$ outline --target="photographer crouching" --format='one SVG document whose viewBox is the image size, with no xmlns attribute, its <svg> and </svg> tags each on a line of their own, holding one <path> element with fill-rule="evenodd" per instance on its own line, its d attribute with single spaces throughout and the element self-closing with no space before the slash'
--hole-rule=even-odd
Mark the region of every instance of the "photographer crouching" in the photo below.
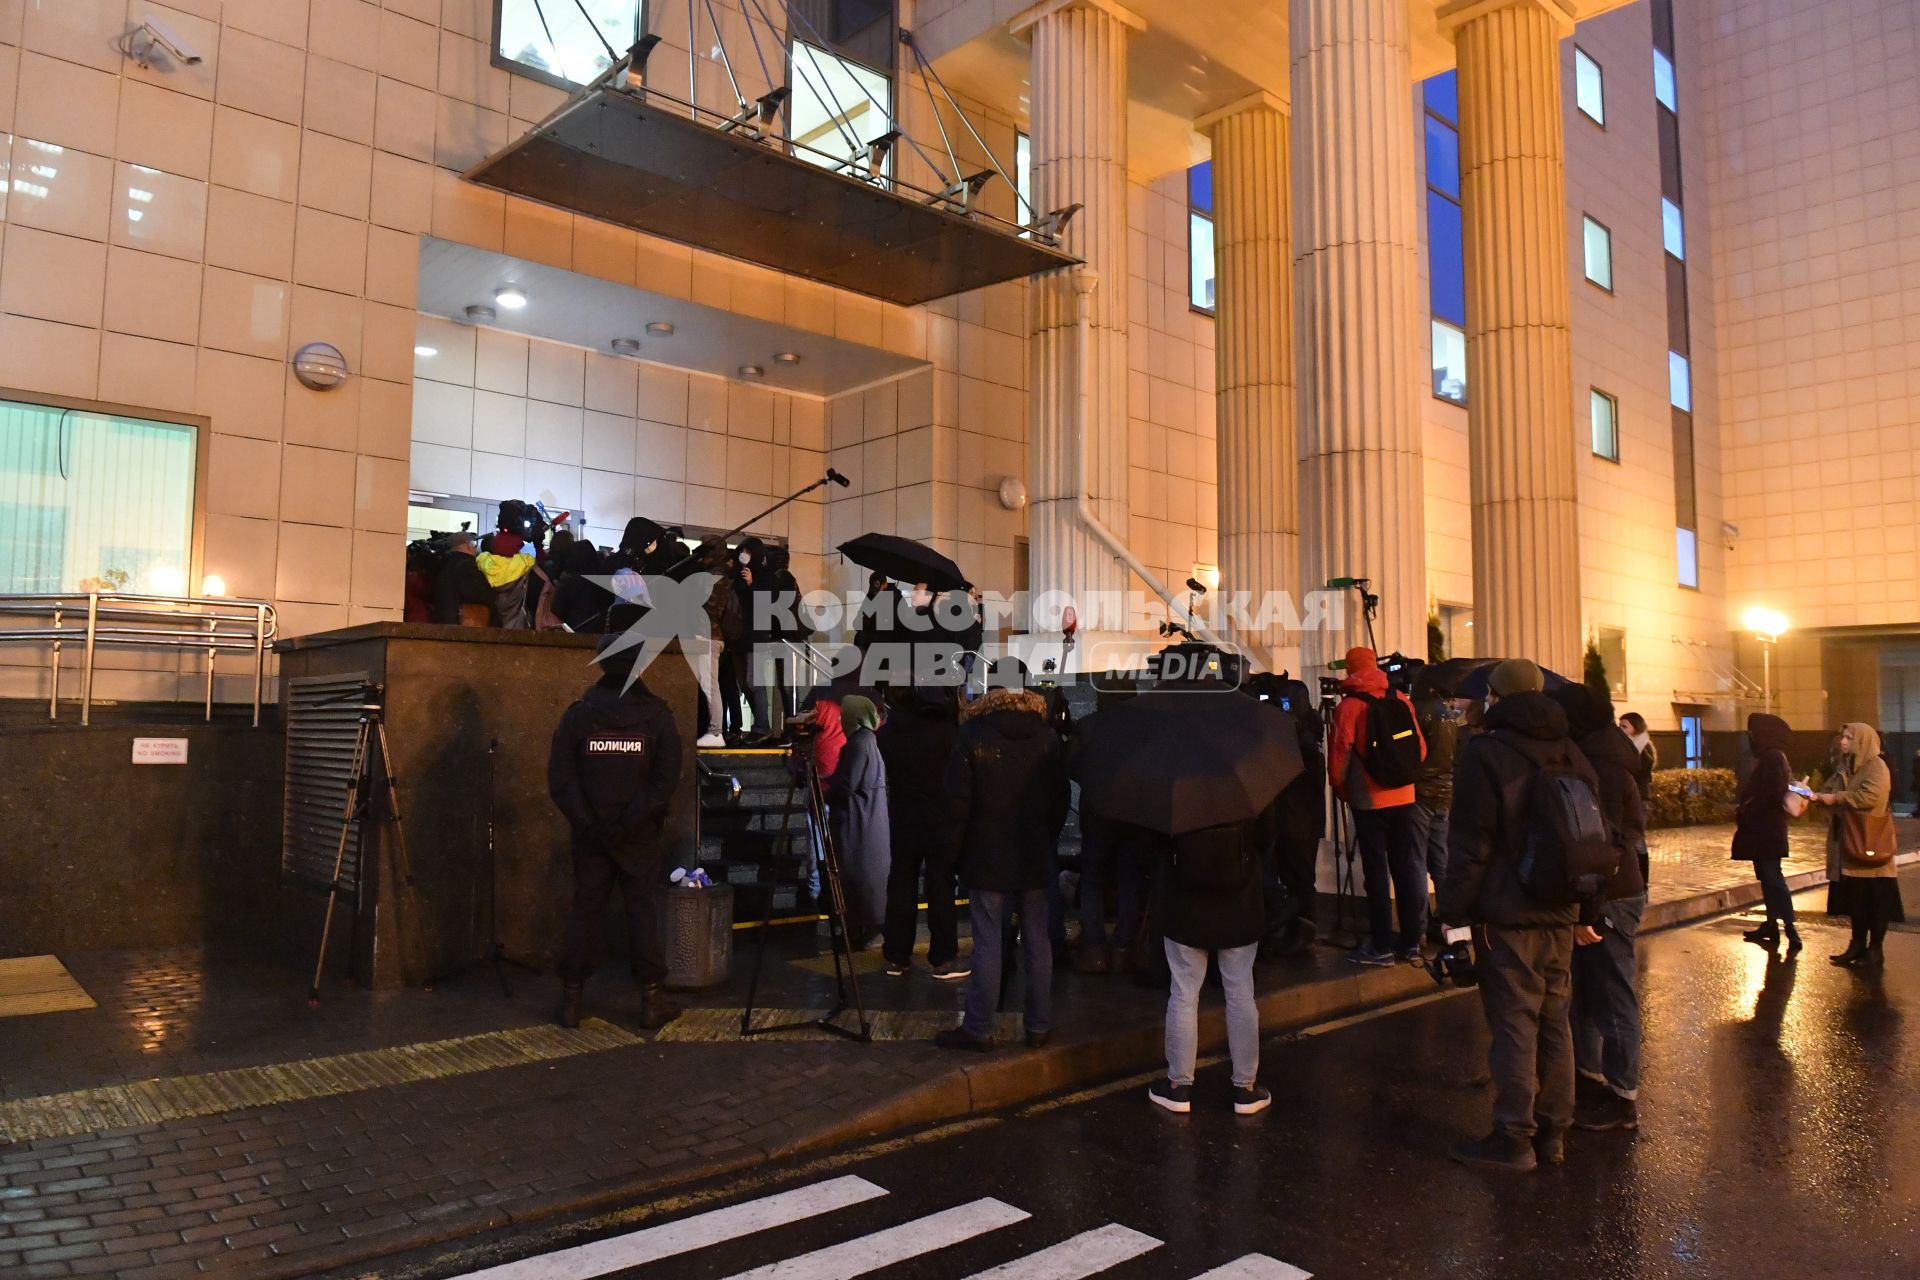
<svg viewBox="0 0 1920 1280">
<path fill-rule="evenodd" d="M 617 632 L 602 638 L 598 655 L 601 677 L 564 713 L 553 738 L 548 768 L 549 792 L 570 825 L 575 894 L 558 966 L 564 989 L 555 1020 L 568 1029 L 579 1025 L 584 983 L 593 971 L 608 899 L 617 882 L 624 902 L 632 971 L 642 993 L 641 1026 L 651 1030 L 665 1025 L 681 1012 L 661 991 L 667 965 L 656 905 L 661 883 L 661 836 L 682 767 L 682 744 L 670 707 L 633 673 L 638 646 L 611 653 L 607 650 L 621 638 Z"/>
</svg>

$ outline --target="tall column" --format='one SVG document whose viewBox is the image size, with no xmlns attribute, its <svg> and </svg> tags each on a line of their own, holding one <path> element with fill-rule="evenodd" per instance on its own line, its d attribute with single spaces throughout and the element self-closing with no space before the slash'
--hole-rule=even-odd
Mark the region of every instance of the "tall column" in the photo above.
<svg viewBox="0 0 1920 1280">
<path fill-rule="evenodd" d="M 1559 40 L 1572 29 L 1572 14 L 1562 0 L 1468 0 L 1450 5 L 1440 17 L 1457 45 L 1466 284 L 1468 394 L 1476 642 L 1481 653 L 1528 657 L 1570 676 L 1577 675 L 1581 641 L 1563 128 Z"/>
<path fill-rule="evenodd" d="M 1298 301 L 1303 586 L 1316 589 L 1334 577 L 1367 577 L 1381 600 L 1378 647 L 1423 656 L 1427 599 L 1425 568 L 1421 423 L 1416 398 L 1425 376 L 1417 362 L 1419 302 L 1408 7 L 1405 0 L 1289 0 Z M 1366 639 L 1357 601 L 1350 593 L 1344 631 L 1305 636 L 1309 670 Z"/>
<path fill-rule="evenodd" d="M 1265 592 L 1299 589 L 1298 460 L 1295 409 L 1290 121 L 1284 101 L 1263 91 L 1196 121 L 1196 127 L 1211 139 L 1215 218 L 1218 522 L 1222 590 L 1253 593 L 1256 610 Z M 1297 660 L 1281 653 L 1298 640 L 1275 623 L 1246 629 L 1232 637 L 1273 670 Z"/>
<path fill-rule="evenodd" d="M 1101 285 L 1092 293 L 1086 481 L 1096 516 L 1123 539 L 1128 531 L 1128 254 L 1126 45 L 1130 33 L 1144 28 L 1143 20 L 1108 0 L 1046 0 L 1015 18 L 1009 27 L 1031 39 L 1030 140 L 1034 207 L 1045 212 L 1076 203 L 1084 206 L 1067 226 L 1062 245 L 1097 272 Z M 1087 533 L 1076 516 L 1075 436 L 1079 389 L 1075 294 L 1070 271 L 1034 278 L 1031 301 L 1029 538 L 1030 580 L 1034 595 L 1057 590 L 1075 598 L 1081 632 L 1122 631 L 1128 625 L 1122 602 L 1128 576 L 1112 554 Z"/>
</svg>

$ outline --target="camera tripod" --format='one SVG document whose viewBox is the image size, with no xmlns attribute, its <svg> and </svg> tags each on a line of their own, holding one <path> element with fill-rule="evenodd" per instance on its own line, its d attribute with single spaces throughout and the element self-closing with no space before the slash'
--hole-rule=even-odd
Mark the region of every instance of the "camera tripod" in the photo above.
<svg viewBox="0 0 1920 1280">
<path fill-rule="evenodd" d="M 808 839 L 829 895 L 829 933 L 835 969 L 836 1004 L 822 1017 L 760 1026 L 753 1025 L 758 986 L 765 958 L 772 912 L 773 882 L 767 882 L 760 929 L 741 1024 L 741 1038 L 777 1031 L 817 1028 L 863 1043 L 872 1041 L 872 1028 L 860 994 L 852 940 L 846 929 L 847 901 L 838 854 L 828 822 L 824 787 L 812 760 L 809 742 L 803 741 L 791 748 L 799 771 L 791 780 L 781 815 L 779 857 L 784 857 L 796 792 L 804 790 Z M 849 1028 L 838 1020 L 852 1007 L 858 1026 Z"/>
<path fill-rule="evenodd" d="M 403 973 L 424 974 L 425 964 L 419 926 L 421 914 L 406 844 L 397 784 L 378 686 L 370 686 L 363 695 L 349 762 L 341 823 L 314 973 L 308 996 L 309 1004 L 317 1006 L 335 909 L 339 897 L 348 841 L 355 827 L 373 817 L 374 797 L 364 790 L 370 785 L 373 762 L 373 746 L 377 744 L 388 811 L 384 820 L 393 835 L 391 843 L 381 841 L 396 899 L 396 923 L 400 936 Z"/>
</svg>

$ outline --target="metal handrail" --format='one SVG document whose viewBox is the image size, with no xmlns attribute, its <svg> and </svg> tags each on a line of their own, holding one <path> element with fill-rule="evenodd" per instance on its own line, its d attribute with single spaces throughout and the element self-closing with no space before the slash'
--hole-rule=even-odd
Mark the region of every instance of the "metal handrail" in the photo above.
<svg viewBox="0 0 1920 1280">
<path fill-rule="evenodd" d="M 277 615 L 271 602 L 220 597 L 189 597 L 93 592 L 89 593 L 0 595 L 0 618 L 44 618 L 47 625 L 0 627 L 0 643 L 49 645 L 50 654 L 49 720 L 57 720 L 62 652 L 68 642 L 82 645 L 80 724 L 90 724 L 96 652 L 101 646 L 204 651 L 207 657 L 204 717 L 212 720 L 216 656 L 221 652 L 251 652 L 254 657 L 252 725 L 259 726 L 264 692 L 266 655 L 277 632 Z"/>
</svg>

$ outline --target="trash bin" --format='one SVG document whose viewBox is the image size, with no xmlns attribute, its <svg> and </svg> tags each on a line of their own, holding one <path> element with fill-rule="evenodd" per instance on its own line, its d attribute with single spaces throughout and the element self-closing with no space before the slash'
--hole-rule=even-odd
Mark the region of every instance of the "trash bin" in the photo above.
<svg viewBox="0 0 1920 1280">
<path fill-rule="evenodd" d="M 665 986 L 682 990 L 710 988 L 728 981 L 733 944 L 734 886 L 722 883 L 706 887 L 667 886 L 665 894 L 667 971 Z"/>
</svg>

